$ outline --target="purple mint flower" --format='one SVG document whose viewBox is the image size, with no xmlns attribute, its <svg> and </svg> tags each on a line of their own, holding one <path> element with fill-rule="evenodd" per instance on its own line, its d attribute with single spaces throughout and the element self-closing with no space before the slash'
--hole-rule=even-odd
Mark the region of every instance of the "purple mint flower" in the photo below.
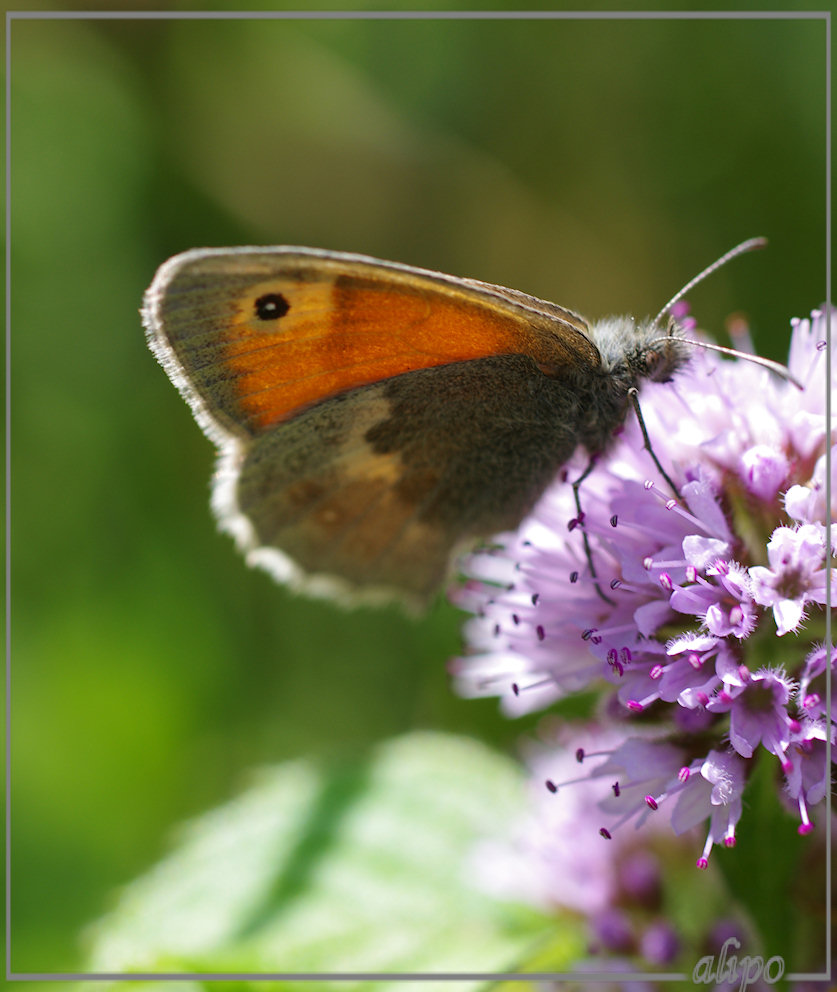
<svg viewBox="0 0 837 992">
<path fill-rule="evenodd" d="M 825 718 L 830 708 L 831 722 L 837 722 L 837 672 L 837 649 L 833 648 L 829 651 L 825 644 L 814 648 L 806 659 L 802 670 L 797 700 L 801 712 L 807 717 L 821 719 Z M 826 694 L 827 690 L 826 669 L 831 668 L 831 694 L 830 706 Z"/>
<path fill-rule="evenodd" d="M 786 482 L 790 466 L 786 457 L 782 451 L 765 444 L 757 444 L 743 453 L 740 462 L 741 476 L 748 490 L 761 500 L 769 500 L 774 498 Z"/>
<path fill-rule="evenodd" d="M 785 511 L 791 519 L 804 523 L 823 522 L 826 518 L 826 499 L 829 489 L 826 478 L 827 460 L 824 454 L 817 459 L 810 481 L 805 485 L 793 485 L 786 492 L 784 498 Z M 837 459 L 831 458 L 831 468 L 830 491 L 837 494 Z M 837 515 L 837 505 L 832 505 L 831 509 L 832 521 Z"/>
<path fill-rule="evenodd" d="M 826 600 L 826 579 L 825 556 L 826 552 L 825 529 L 820 523 L 809 523 L 794 528 L 783 526 L 776 529 L 767 545 L 769 567 L 755 566 L 748 569 L 753 585 L 753 597 L 760 605 L 772 607 L 778 633 L 782 635 L 797 628 L 802 621 L 806 604 L 810 602 L 824 604 Z M 837 585 L 832 580 L 832 595 L 837 594 Z"/>
<path fill-rule="evenodd" d="M 659 790 L 669 785 L 683 788 L 679 775 L 683 752 L 667 743 L 656 749 L 652 739 L 638 737 L 619 743 L 620 733 L 594 725 L 562 725 L 557 734 L 558 744 L 530 746 L 527 762 L 532 772 L 531 801 L 508 836 L 479 842 L 471 852 L 467 871 L 474 884 L 500 898 L 532 904 L 545 911 L 571 911 L 586 918 L 590 948 L 605 955 L 633 955 L 624 970 L 669 964 L 679 948 L 676 936 L 659 917 L 664 904 L 663 867 L 676 858 L 686 863 L 694 840 L 690 837 L 672 839 L 667 811 L 654 812 L 648 802 L 648 790 L 657 792 L 660 804 L 673 809 Z M 617 828 L 620 819 L 648 816 L 643 834 Z M 598 967 L 606 969 L 613 960 L 607 956 L 597 959 Z M 590 830 L 591 821 L 602 829 Z"/>
<path fill-rule="evenodd" d="M 741 809 L 741 794 L 759 750 L 774 754 L 805 828 L 810 806 L 822 801 L 818 784 L 827 781 L 824 682 L 826 655 L 822 644 L 828 558 L 826 453 L 834 435 L 825 421 L 826 316 L 816 310 L 809 320 L 793 321 L 789 366 L 803 390 L 750 363 L 696 351 L 687 369 L 671 382 L 645 385 L 641 397 L 643 416 L 656 455 L 680 492 L 670 493 L 645 448 L 636 420 L 630 416 L 610 455 L 600 460 L 581 486 L 582 526 L 568 481 L 581 475 L 589 459 L 580 451 L 516 533 L 498 536 L 491 552 L 475 552 L 464 565 L 468 581 L 452 593 L 453 600 L 473 614 L 465 629 L 467 652 L 452 663 L 458 689 L 464 696 L 500 695 L 505 711 L 513 715 L 539 709 L 580 690 L 598 690 L 604 697 L 601 713 L 618 714 L 624 744 L 611 748 L 600 773 L 618 779 L 620 795 L 612 794 L 600 807 L 615 820 L 597 824 L 610 837 L 625 820 L 666 821 L 676 833 L 705 819 L 710 824 L 701 867 L 716 842 L 731 846 Z M 624 732 L 625 723 L 641 713 L 644 726 L 660 732 L 640 738 Z M 779 636 L 792 645 L 780 667 L 771 646 Z M 583 531 L 588 535 L 596 572 L 595 580 L 583 546 Z M 673 726 L 680 749 L 666 742 Z"/>
<path fill-rule="evenodd" d="M 470 873 L 480 887 L 504 898 L 520 899 L 542 908 L 564 907 L 592 918 L 606 910 L 617 898 L 621 867 L 631 859 L 633 838 L 627 833 L 621 834 L 611 843 L 605 843 L 596 829 L 588 829 L 592 817 L 597 828 L 603 822 L 612 824 L 616 817 L 604 815 L 598 804 L 601 798 L 611 792 L 611 782 L 591 773 L 591 768 L 602 754 L 609 755 L 617 739 L 613 733 L 574 727 L 563 732 L 564 744 L 571 738 L 584 745 L 592 757 L 583 759 L 581 766 L 573 749 L 537 748 L 528 757 L 532 772 L 531 799 L 526 816 L 521 817 L 512 836 L 501 842 L 494 840 L 479 843 L 472 855 Z"/>
<path fill-rule="evenodd" d="M 723 686 L 706 705 L 711 712 L 730 712 L 729 740 L 734 750 L 744 758 L 751 758 L 759 742 L 784 763 L 786 750 L 794 733 L 798 732 L 799 724 L 789 711 L 789 703 L 794 694 L 794 685 L 779 672 L 764 670 L 752 674 L 742 665 L 727 672 L 722 680 Z"/>
<path fill-rule="evenodd" d="M 807 810 L 823 801 L 830 783 L 826 758 L 826 737 L 828 732 L 825 721 L 804 720 L 791 741 L 786 762 L 786 785 L 788 797 L 798 806 L 800 818 L 799 834 L 807 834 L 813 829 Z M 832 748 L 837 744 L 833 723 L 830 732 Z"/>
<path fill-rule="evenodd" d="M 732 560 L 718 558 L 711 564 L 704 565 L 702 570 L 708 578 L 696 577 L 695 585 L 674 589 L 669 604 L 679 612 L 692 614 L 701 618 L 704 628 L 715 637 L 724 638 L 732 635 L 742 641 L 752 633 L 758 620 L 757 609 L 751 591 L 752 582 L 744 569 Z"/>
<path fill-rule="evenodd" d="M 683 752 L 673 745 L 652 739 L 631 737 L 618 746 L 607 758 L 590 773 L 593 778 L 607 777 L 618 784 L 618 788 L 600 802 L 598 807 L 610 817 L 605 827 L 611 834 L 624 822 L 636 816 L 638 825 L 658 810 L 663 800 L 673 790 L 679 789 L 680 785 L 678 776 L 683 763 Z"/>
<path fill-rule="evenodd" d="M 732 848 L 735 844 L 735 828 L 742 813 L 741 797 L 745 781 L 745 765 L 741 759 L 726 752 L 710 751 L 706 759 L 681 770 L 680 780 L 683 786 L 672 815 L 672 827 L 678 835 L 710 817 L 710 827 L 701 856 L 696 863 L 699 868 L 706 868 L 712 847 L 717 843 Z"/>
</svg>

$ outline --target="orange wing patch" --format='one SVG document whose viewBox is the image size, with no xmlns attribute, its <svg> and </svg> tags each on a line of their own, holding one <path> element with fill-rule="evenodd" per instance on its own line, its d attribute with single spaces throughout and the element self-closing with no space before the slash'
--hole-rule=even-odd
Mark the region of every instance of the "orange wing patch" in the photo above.
<svg viewBox="0 0 837 992">
<path fill-rule="evenodd" d="M 535 337 L 523 312 L 517 316 L 502 304 L 494 306 L 475 295 L 448 293 L 398 277 L 388 272 L 381 278 L 348 275 L 302 279 L 278 277 L 251 286 L 236 303 L 235 315 L 223 342 L 228 371 L 235 379 L 235 388 L 243 416 L 253 429 L 262 430 L 329 396 L 411 371 L 498 354 L 527 353 L 548 364 L 555 361 L 554 349 L 544 349 L 542 337 Z"/>
</svg>

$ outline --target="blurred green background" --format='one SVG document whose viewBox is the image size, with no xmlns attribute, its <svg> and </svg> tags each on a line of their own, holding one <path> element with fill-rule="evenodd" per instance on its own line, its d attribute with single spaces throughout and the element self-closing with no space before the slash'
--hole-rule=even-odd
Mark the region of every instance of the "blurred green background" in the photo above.
<svg viewBox="0 0 837 992">
<path fill-rule="evenodd" d="M 725 316 L 746 311 L 761 352 L 782 358 L 792 315 L 804 315 L 825 296 L 825 29 L 823 20 L 699 21 L 360 21 L 14 20 L 11 27 L 12 603 L 13 969 L 64 972 L 82 964 L 79 930 L 108 906 L 111 893 L 160 857 L 174 824 L 229 797 L 252 766 L 302 755 L 347 752 L 416 726 L 473 734 L 509 750 L 534 720 L 507 722 L 492 702 L 459 701 L 450 692 L 445 661 L 459 649 L 459 615 L 444 602 L 418 623 L 393 610 L 348 612 L 290 596 L 265 574 L 248 570 L 227 537 L 216 534 L 207 503 L 213 451 L 145 345 L 137 308 L 157 265 L 176 252 L 196 246 L 287 243 L 356 251 L 512 286 L 596 317 L 614 311 L 653 313 L 697 271 L 745 236 L 767 235 L 771 248 L 726 267 L 690 296 L 701 325 L 722 339 Z"/>
</svg>

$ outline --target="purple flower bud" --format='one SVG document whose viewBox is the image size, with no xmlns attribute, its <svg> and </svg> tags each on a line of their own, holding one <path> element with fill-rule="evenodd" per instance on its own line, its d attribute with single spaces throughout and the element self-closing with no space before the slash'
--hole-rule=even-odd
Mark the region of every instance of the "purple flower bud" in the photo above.
<svg viewBox="0 0 837 992">
<path fill-rule="evenodd" d="M 680 949 L 680 942 L 676 933 L 670 924 L 661 920 L 650 925 L 641 936 L 640 943 L 640 952 L 645 959 L 653 965 L 661 965 L 668 964 L 675 960 Z"/>
<path fill-rule="evenodd" d="M 592 922 L 595 936 L 602 946 L 611 952 L 624 953 L 632 950 L 635 944 L 635 940 L 630 920 L 625 912 L 616 908 L 609 908 L 596 915 Z"/>
</svg>

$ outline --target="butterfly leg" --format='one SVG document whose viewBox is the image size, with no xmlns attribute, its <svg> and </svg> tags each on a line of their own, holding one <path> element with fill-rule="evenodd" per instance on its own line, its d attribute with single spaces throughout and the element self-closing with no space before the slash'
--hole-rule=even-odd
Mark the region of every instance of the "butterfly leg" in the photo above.
<svg viewBox="0 0 837 992">
<path fill-rule="evenodd" d="M 642 414 L 638 398 L 638 392 L 636 388 L 631 388 L 628 392 L 628 397 L 634 408 L 640 429 L 642 433 L 644 441 L 644 447 L 649 453 L 658 471 L 678 500 L 681 499 L 680 493 L 675 485 L 660 463 L 653 449 Z"/>
<path fill-rule="evenodd" d="M 592 456 L 583 472 L 572 484 L 573 493 L 577 512 L 577 516 L 574 524 L 581 527 L 585 555 L 596 592 L 603 601 L 610 605 L 615 605 L 615 601 L 604 593 L 599 583 L 587 532 L 584 522 L 584 514 L 581 506 L 580 493 L 580 486 L 592 471 L 596 463 L 596 457 Z"/>
</svg>

